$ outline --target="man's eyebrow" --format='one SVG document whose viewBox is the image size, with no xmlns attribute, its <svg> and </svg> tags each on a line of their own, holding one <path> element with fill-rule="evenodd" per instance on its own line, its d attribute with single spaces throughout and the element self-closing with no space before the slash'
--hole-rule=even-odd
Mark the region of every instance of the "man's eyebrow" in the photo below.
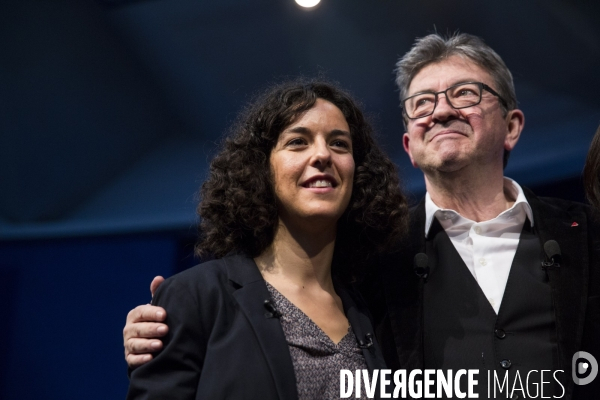
<svg viewBox="0 0 600 400">
<path fill-rule="evenodd" d="M 449 88 L 460 84 L 472 82 L 479 82 L 478 80 L 474 79 L 458 79 L 452 83 L 443 90 L 445 90 Z M 414 92 L 413 94 L 408 94 L 407 97 L 410 97 L 418 94 L 425 93 L 433 93 L 438 92 L 432 89 L 425 89 Z"/>
</svg>

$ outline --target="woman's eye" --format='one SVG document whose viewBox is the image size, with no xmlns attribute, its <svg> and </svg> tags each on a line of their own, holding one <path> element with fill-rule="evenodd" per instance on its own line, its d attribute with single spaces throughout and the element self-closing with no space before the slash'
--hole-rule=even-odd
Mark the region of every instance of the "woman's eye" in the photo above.
<svg viewBox="0 0 600 400">
<path fill-rule="evenodd" d="M 347 142 L 343 140 L 336 140 L 332 142 L 332 146 L 339 147 L 343 148 L 348 149 L 350 148 L 350 144 Z"/>
<path fill-rule="evenodd" d="M 298 146 L 306 144 L 305 140 L 300 138 L 296 138 L 289 141 L 288 141 L 287 145 L 290 146 Z"/>
</svg>

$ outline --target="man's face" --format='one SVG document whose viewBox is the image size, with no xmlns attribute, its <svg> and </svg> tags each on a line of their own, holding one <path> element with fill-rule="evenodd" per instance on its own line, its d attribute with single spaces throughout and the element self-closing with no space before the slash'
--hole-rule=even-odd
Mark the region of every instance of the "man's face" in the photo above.
<svg viewBox="0 0 600 400">
<path fill-rule="evenodd" d="M 518 110 L 512 110 L 505 116 L 499 99 L 487 91 L 483 91 L 481 102 L 474 106 L 457 110 L 451 107 L 443 94 L 438 95 L 438 103 L 432 115 L 413 120 L 408 120 L 406 133 L 403 138 L 404 147 L 410 158 L 413 166 L 420 168 L 426 173 L 430 171 L 453 172 L 470 166 L 479 167 L 492 165 L 501 169 L 504 150 L 512 150 L 518 139 L 523 123 L 522 113 Z M 446 60 L 426 66 L 411 81 L 407 96 L 426 91 L 438 92 L 462 82 L 482 82 L 497 91 L 498 89 L 491 75 L 472 61 L 455 55 Z"/>
</svg>

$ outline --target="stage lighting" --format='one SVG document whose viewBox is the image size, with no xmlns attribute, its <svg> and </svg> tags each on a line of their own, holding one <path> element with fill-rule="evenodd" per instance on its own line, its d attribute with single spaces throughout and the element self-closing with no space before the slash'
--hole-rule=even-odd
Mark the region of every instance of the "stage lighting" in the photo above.
<svg viewBox="0 0 600 400">
<path fill-rule="evenodd" d="M 310 8 L 311 8 L 315 6 L 320 3 L 320 0 L 295 0 L 297 4 L 301 6 L 301 7 Z"/>
</svg>

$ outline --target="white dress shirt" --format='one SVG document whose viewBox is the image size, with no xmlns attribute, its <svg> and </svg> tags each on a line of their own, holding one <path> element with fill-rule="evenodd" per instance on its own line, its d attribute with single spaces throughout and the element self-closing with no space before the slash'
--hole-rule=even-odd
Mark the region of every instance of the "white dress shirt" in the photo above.
<svg viewBox="0 0 600 400">
<path fill-rule="evenodd" d="M 435 216 L 438 220 L 495 311 L 498 314 L 504 293 L 511 266 L 518 246 L 521 230 L 527 217 L 533 227 L 534 224 L 532 212 L 521 187 L 514 180 L 504 177 L 504 190 L 511 194 L 511 198 L 516 198 L 514 205 L 501 213 L 493 219 L 481 222 L 476 222 L 461 216 L 458 212 L 448 209 L 442 209 L 435 205 L 427 192 L 425 199 L 426 222 L 425 227 L 426 237 Z"/>
</svg>

